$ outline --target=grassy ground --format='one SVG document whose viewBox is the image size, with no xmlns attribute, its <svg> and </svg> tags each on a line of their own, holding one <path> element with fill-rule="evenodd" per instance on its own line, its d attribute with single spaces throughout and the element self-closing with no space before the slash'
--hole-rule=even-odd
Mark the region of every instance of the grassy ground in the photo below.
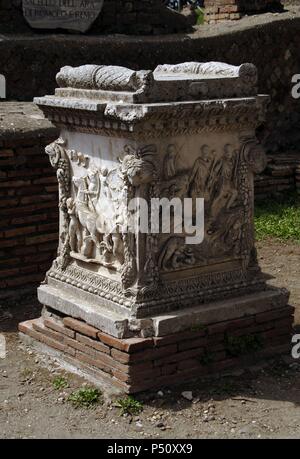
<svg viewBox="0 0 300 459">
<path fill-rule="evenodd" d="M 257 240 L 262 240 L 268 237 L 275 238 L 284 241 L 288 240 L 300 243 L 300 197 L 297 193 L 293 193 L 280 198 L 272 198 L 260 203 L 257 203 L 255 207 L 255 222 L 256 236 Z"/>
</svg>

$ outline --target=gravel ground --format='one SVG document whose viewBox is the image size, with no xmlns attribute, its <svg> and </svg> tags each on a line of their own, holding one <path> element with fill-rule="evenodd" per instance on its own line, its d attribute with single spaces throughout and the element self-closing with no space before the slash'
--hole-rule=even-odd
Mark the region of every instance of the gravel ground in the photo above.
<svg viewBox="0 0 300 459">
<path fill-rule="evenodd" d="M 237 371 L 217 379 L 207 379 L 195 383 L 181 385 L 175 389 L 143 394 L 137 397 L 143 403 L 144 409 L 138 416 L 120 416 L 120 412 L 113 402 L 104 399 L 93 408 L 76 408 L 67 400 L 70 393 L 86 384 L 82 378 L 63 372 L 57 364 L 45 357 L 36 355 L 19 342 L 16 330 L 18 321 L 38 316 L 40 310 L 33 295 L 27 295 L 22 298 L 22 303 L 11 307 L 7 303 L 5 308 L 1 308 L 0 329 L 6 336 L 8 349 L 7 358 L 0 361 L 0 438 L 105 438 L 109 439 L 128 438 L 182 438 L 300 438 L 300 364 L 287 358 L 271 360 L 262 365 L 242 371 Z M 300 286 L 299 282 L 300 266 L 299 260 L 300 245 L 278 243 L 270 240 L 258 244 L 260 262 L 265 271 L 276 277 L 275 284 L 288 287 L 291 291 L 291 303 L 297 307 L 296 324 L 300 324 Z M 53 381 L 57 375 L 64 376 L 70 386 L 62 390 L 54 390 Z M 186 395 L 190 400 L 183 397 L 184 390 L 192 393 Z"/>
</svg>

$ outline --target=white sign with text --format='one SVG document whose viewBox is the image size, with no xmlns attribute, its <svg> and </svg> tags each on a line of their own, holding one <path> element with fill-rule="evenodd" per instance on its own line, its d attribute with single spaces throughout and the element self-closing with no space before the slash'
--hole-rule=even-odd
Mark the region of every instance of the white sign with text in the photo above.
<svg viewBox="0 0 300 459">
<path fill-rule="evenodd" d="M 23 13 L 25 18 L 31 27 L 41 29 L 66 29 L 71 31 L 86 32 L 97 18 L 102 10 L 104 0 L 23 0 Z"/>
</svg>

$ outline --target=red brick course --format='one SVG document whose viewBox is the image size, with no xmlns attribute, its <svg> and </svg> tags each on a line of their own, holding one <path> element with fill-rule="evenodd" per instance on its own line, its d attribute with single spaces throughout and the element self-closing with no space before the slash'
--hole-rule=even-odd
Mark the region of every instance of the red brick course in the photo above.
<svg viewBox="0 0 300 459">
<path fill-rule="evenodd" d="M 126 352 L 130 354 L 131 353 L 148 348 L 153 346 L 153 342 L 152 339 L 133 338 L 127 339 L 119 339 L 98 331 L 98 337 L 101 341 L 109 346 L 113 347 L 118 350 Z"/>
<path fill-rule="evenodd" d="M 70 330 L 63 325 L 63 324 L 58 321 L 51 319 L 44 319 L 44 326 L 48 328 L 58 332 L 71 338 L 75 338 L 75 332 L 72 330 Z"/>
<path fill-rule="evenodd" d="M 82 321 L 69 317 L 63 318 L 63 322 L 66 327 L 79 332 L 85 335 L 93 338 L 97 338 L 98 330 Z"/>
<path fill-rule="evenodd" d="M 44 150 L 46 145 L 54 141 L 53 128 L 50 135 L 46 130 L 42 137 L 22 138 L 15 137 L 0 143 L 0 222 L 0 290 L 36 285 L 42 281 L 53 260 L 56 256 L 58 237 L 58 200 L 57 181 L 55 173 Z M 50 192 L 47 188 L 50 183 L 55 187 Z M 47 245 L 50 241 L 55 243 L 51 246 Z"/>
<path fill-rule="evenodd" d="M 96 350 L 97 350 L 106 354 L 110 354 L 110 347 L 103 344 L 103 343 L 96 341 L 78 333 L 76 333 L 76 339 L 87 346 L 91 347 Z"/>
</svg>

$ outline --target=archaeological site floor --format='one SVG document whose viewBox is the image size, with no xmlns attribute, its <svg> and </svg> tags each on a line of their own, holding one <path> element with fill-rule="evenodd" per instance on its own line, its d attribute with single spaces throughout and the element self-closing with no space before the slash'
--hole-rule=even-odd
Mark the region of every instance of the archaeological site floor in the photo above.
<svg viewBox="0 0 300 459">
<path fill-rule="evenodd" d="M 87 383 L 83 379 L 63 371 L 43 357 L 25 349 L 20 343 L 16 334 L 18 322 L 39 316 L 40 306 L 33 297 L 28 296 L 9 305 L 7 301 L 1 303 L 0 323 L 8 342 L 9 355 L 5 361 L 1 361 L 0 374 L 2 388 L 0 398 L 2 408 L 0 412 L 1 438 L 80 438 L 84 437 L 97 438 L 223 438 L 299 438 L 298 416 L 299 404 L 299 365 L 277 359 L 269 361 L 266 367 L 254 366 L 242 371 L 225 372 L 222 377 L 182 384 L 158 395 L 156 391 L 138 396 L 144 407 L 143 412 L 136 416 L 120 417 L 120 410 L 106 402 L 98 405 L 93 409 L 76 409 L 67 400 L 69 395 Z M 276 277 L 275 284 L 288 288 L 291 292 L 291 300 L 293 304 L 300 305 L 300 293 L 297 283 L 300 274 L 299 265 L 295 262 L 300 255 L 299 245 L 291 243 L 282 244 L 271 240 L 258 243 L 258 255 L 264 271 Z M 54 390 L 53 381 L 58 377 L 68 380 L 68 389 Z M 186 401 L 180 394 L 184 391 L 193 391 L 193 402 Z M 282 269 L 287 256 L 292 258 L 287 269 Z M 299 307 L 296 307 L 296 323 L 299 327 Z"/>
</svg>

